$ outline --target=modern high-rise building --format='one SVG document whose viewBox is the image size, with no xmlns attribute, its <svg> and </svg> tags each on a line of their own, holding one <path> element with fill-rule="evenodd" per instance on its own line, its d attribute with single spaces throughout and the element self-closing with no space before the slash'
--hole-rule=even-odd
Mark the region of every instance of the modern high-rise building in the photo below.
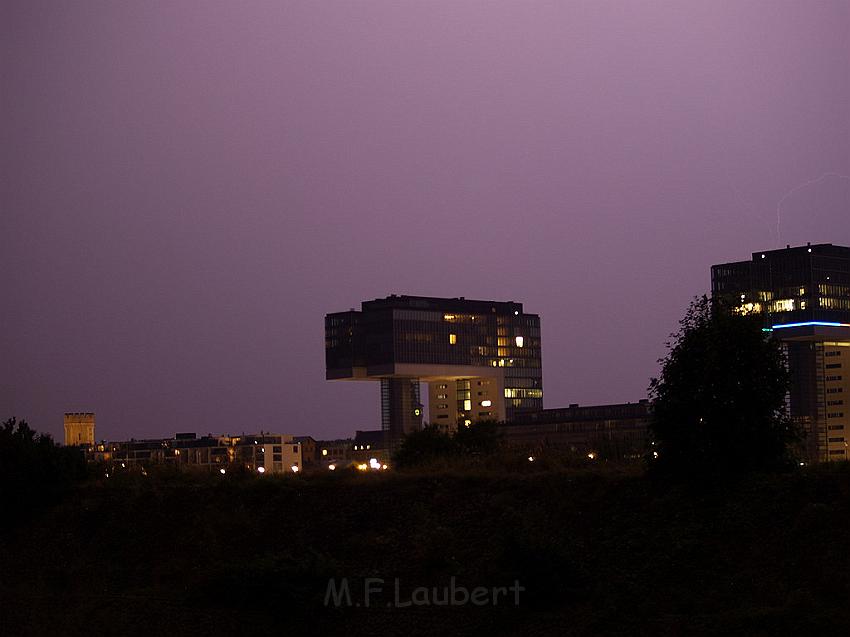
<svg viewBox="0 0 850 637">
<path fill-rule="evenodd" d="M 827 243 L 753 253 L 751 260 L 715 265 L 711 267 L 713 296 L 724 301 L 740 314 L 756 313 L 764 316 L 764 329 L 783 341 L 792 377 L 789 399 L 790 416 L 806 431 L 805 452 L 810 461 L 847 460 L 850 441 L 850 248 Z"/>
<path fill-rule="evenodd" d="M 538 315 L 524 313 L 522 303 L 393 295 L 385 298 L 362 302 L 360 310 L 328 314 L 325 319 L 326 377 L 330 380 L 367 380 L 381 382 L 382 430 L 388 433 L 391 446 L 400 436 L 422 427 L 423 407 L 420 397 L 420 382 L 428 384 L 429 422 L 449 430 L 480 420 L 511 420 L 517 413 L 542 409 L 542 384 L 540 320 Z"/>
</svg>

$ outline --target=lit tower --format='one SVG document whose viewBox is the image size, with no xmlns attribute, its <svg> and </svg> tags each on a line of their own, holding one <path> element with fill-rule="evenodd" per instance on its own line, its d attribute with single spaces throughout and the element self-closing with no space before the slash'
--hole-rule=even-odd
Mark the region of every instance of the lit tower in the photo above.
<svg viewBox="0 0 850 637">
<path fill-rule="evenodd" d="M 91 412 L 70 412 L 64 414 L 64 422 L 65 446 L 93 446 L 95 442 L 95 414 Z"/>
<path fill-rule="evenodd" d="M 806 433 L 806 453 L 809 461 L 842 460 L 849 459 L 848 446 L 850 442 L 850 248 L 828 244 L 817 244 L 753 253 L 750 260 L 716 265 L 711 268 L 713 296 L 724 301 L 739 314 L 755 313 L 764 316 L 764 330 L 780 340 L 786 351 L 791 378 L 789 401 L 790 416 Z"/>
</svg>

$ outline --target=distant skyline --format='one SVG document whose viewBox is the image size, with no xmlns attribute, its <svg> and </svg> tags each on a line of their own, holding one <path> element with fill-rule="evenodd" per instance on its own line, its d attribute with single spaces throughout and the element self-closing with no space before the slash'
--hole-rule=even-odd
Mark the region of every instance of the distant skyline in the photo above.
<svg viewBox="0 0 850 637">
<path fill-rule="evenodd" d="M 636 401 L 643 398 L 667 339 L 693 296 L 709 292 L 711 264 L 748 259 L 750 252 L 809 242 L 850 245 L 850 2 L 659 2 L 304 2 L 49 2 L 11 0 L 0 5 L 0 292 L 0 419 L 16 416 L 61 440 L 64 411 L 96 411 L 98 438 L 161 437 L 178 431 L 235 432 L 259 429 L 334 439 L 379 426 L 376 386 L 324 380 L 323 315 L 391 294 L 516 300 L 541 317 L 545 407 Z"/>
</svg>

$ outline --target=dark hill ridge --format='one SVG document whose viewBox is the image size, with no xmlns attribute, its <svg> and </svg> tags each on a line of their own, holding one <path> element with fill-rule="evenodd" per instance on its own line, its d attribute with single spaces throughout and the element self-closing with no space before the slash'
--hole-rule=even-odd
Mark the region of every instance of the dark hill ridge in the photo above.
<svg viewBox="0 0 850 637">
<path fill-rule="evenodd" d="M 835 634 L 850 631 L 846 601 L 850 595 L 850 467 L 823 467 L 795 475 L 756 477 L 735 485 L 696 492 L 683 487 L 663 488 L 640 476 L 553 472 L 511 474 L 367 475 L 215 480 L 186 476 L 134 478 L 82 486 L 58 506 L 20 524 L 5 536 L 0 556 L 1 634 L 286 634 L 538 634 L 766 634 Z M 508 602 L 493 606 L 388 608 L 397 576 L 403 602 L 416 586 L 448 586 L 451 578 L 466 588 L 523 585 L 519 608 Z M 384 594 L 372 596 L 373 607 L 334 609 L 323 606 L 329 578 L 349 577 L 353 602 L 363 599 L 365 577 L 386 579 Z"/>
</svg>

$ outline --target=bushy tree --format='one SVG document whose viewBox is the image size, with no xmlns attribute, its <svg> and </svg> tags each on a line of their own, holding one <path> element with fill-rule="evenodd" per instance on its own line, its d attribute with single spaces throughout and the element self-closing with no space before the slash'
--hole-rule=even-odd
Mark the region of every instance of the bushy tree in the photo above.
<svg viewBox="0 0 850 637">
<path fill-rule="evenodd" d="M 438 426 L 426 424 L 422 429 L 405 435 L 400 446 L 393 455 L 393 464 L 399 468 L 415 466 L 431 462 L 437 459 L 451 456 L 457 453 L 457 446 L 451 435 L 442 431 Z"/>
<path fill-rule="evenodd" d="M 467 455 L 481 455 L 495 452 L 499 445 L 499 440 L 496 421 L 479 421 L 467 426 L 460 426 L 454 434 L 445 433 L 437 425 L 426 425 L 423 429 L 411 433 L 405 436 L 400 447 L 393 456 L 394 465 L 401 468 L 422 465 L 436 460 Z"/>
<path fill-rule="evenodd" d="M 650 389 L 653 411 L 651 437 L 654 444 L 651 465 L 654 470 L 695 478 L 750 471 L 776 469 L 789 463 L 789 444 L 796 438 L 786 415 L 785 404 L 789 378 L 781 344 L 762 330 L 760 316 L 737 316 L 719 303 L 704 296 L 691 303 L 669 348 L 669 354 L 663 359 L 660 377 L 652 379 Z"/>
<path fill-rule="evenodd" d="M 15 514 L 55 501 L 74 480 L 85 477 L 85 460 L 80 450 L 56 445 L 50 435 L 37 432 L 30 428 L 25 420 L 18 421 L 13 417 L 0 424 L 0 501 L 6 512 L 13 514 L 5 518 L 10 523 Z"/>
<path fill-rule="evenodd" d="M 495 452 L 499 448 L 500 438 L 498 432 L 498 423 L 494 420 L 472 422 L 469 426 L 459 426 L 454 436 L 454 440 L 461 453 L 478 454 L 487 454 Z"/>
</svg>

